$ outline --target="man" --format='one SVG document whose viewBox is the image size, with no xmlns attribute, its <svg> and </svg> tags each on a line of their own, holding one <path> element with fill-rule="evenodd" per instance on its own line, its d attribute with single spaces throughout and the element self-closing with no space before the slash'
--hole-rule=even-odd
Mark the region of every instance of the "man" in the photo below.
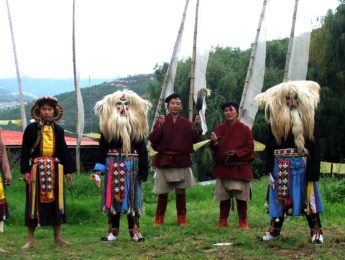
<svg viewBox="0 0 345 260">
<path fill-rule="evenodd" d="M 315 112 L 319 99 L 319 95 L 320 87 L 318 83 L 311 81 L 293 81 L 280 84 L 269 89 L 265 92 L 258 95 L 255 99 L 259 106 L 264 108 L 266 120 L 269 124 L 269 134 L 266 146 L 266 170 L 269 175 L 270 183 L 268 194 L 268 208 L 271 219 L 271 226 L 264 236 L 258 238 L 261 240 L 267 241 L 279 238 L 284 219 L 288 215 L 296 216 L 301 215 L 305 215 L 310 228 L 311 242 L 315 244 L 323 244 L 323 235 L 319 215 L 323 210 L 321 199 L 317 183 L 320 175 L 320 160 L 319 137 L 315 120 Z"/>
<path fill-rule="evenodd" d="M 63 110 L 56 98 L 46 96 L 38 99 L 33 106 L 31 110 L 32 117 L 36 122 L 29 124 L 25 130 L 23 137 L 20 162 L 21 173 L 26 184 L 26 197 L 25 224 L 28 228 L 28 242 L 21 248 L 30 248 L 33 246 L 35 229 L 38 225 L 43 226 L 53 226 L 55 243 L 60 244 L 65 244 L 69 243 L 61 238 L 61 224 L 66 223 L 65 202 L 63 177 L 65 174 L 68 184 L 72 184 L 72 173 L 76 170 L 75 163 L 70 155 L 64 136 L 64 129 L 55 123 L 63 117 Z"/>
<path fill-rule="evenodd" d="M 142 183 L 147 180 L 148 172 L 148 155 L 145 140 L 148 134 L 148 129 L 147 114 L 151 105 L 149 101 L 143 99 L 131 90 L 120 90 L 106 96 L 95 104 L 95 112 L 100 118 L 100 125 L 101 135 L 99 149 L 99 160 L 95 167 L 97 175 L 104 174 L 104 185 L 102 197 L 102 210 L 108 213 L 108 222 L 109 226 L 108 233 L 100 239 L 103 241 L 114 241 L 118 240 L 120 224 L 120 217 L 123 212 L 127 215 L 129 234 L 132 240 L 136 242 L 144 241 L 144 237 L 141 233 L 140 228 L 139 219 L 143 212 Z"/>
<path fill-rule="evenodd" d="M 255 159 L 254 150 L 254 143 L 252 133 L 248 127 L 238 120 L 238 111 L 239 105 L 235 102 L 226 102 L 221 107 L 226 121 L 217 126 L 214 132 L 211 133 L 211 138 L 210 147 L 213 153 L 213 157 L 215 164 L 213 172 L 216 178 L 215 199 L 220 201 L 220 215 L 218 227 L 228 227 L 228 218 L 231 206 L 231 199 L 236 198 L 239 223 L 240 228 L 244 229 L 248 229 L 247 203 L 250 199 L 251 191 L 250 181 L 253 177 L 252 169 L 250 163 Z"/>
<path fill-rule="evenodd" d="M 156 176 L 154 190 L 158 197 L 155 221 L 156 226 L 164 223 L 164 217 L 167 205 L 168 197 L 168 193 L 175 188 L 176 199 L 177 219 L 178 224 L 182 226 L 187 226 L 186 211 L 186 199 L 185 190 L 189 187 L 195 185 L 195 180 L 191 168 L 192 163 L 191 154 L 193 151 L 193 144 L 199 141 L 201 137 L 201 130 L 194 128 L 192 123 L 181 115 L 182 107 L 181 95 L 175 93 L 168 96 L 165 100 L 169 112 L 167 116 L 160 115 L 155 124 L 152 131 L 149 136 L 152 148 L 158 152 L 153 159 L 152 164 L 156 169 Z M 200 126 L 200 117 L 198 114 L 195 119 L 195 124 Z"/>
</svg>

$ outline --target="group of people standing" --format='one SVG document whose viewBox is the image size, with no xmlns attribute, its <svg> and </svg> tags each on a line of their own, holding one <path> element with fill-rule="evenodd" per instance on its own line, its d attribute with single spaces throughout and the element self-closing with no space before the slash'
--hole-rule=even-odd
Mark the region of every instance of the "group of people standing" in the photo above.
<svg viewBox="0 0 345 260">
<path fill-rule="evenodd" d="M 119 236 L 121 214 L 126 213 L 128 222 L 128 230 L 131 240 L 137 242 L 145 240 L 140 229 L 139 219 L 143 212 L 143 202 L 142 183 L 147 180 L 149 169 L 147 142 L 156 152 L 152 160 L 152 166 L 155 171 L 155 183 L 153 192 L 157 195 L 157 205 L 154 224 L 163 225 L 169 192 L 175 190 L 176 200 L 177 224 L 183 227 L 188 226 L 187 218 L 186 189 L 195 185 L 196 181 L 191 170 L 192 162 L 193 145 L 201 140 L 200 118 L 197 114 L 193 123 L 181 115 L 182 107 L 181 95 L 175 93 L 164 99 L 168 113 L 157 118 L 150 133 L 147 118 L 151 104 L 131 90 L 119 90 L 97 102 L 94 109 L 100 120 L 99 126 L 101 133 L 99 145 L 99 157 L 94 169 L 96 175 L 104 176 L 101 209 L 108 214 L 108 232 L 101 237 L 101 241 L 117 241 Z M 258 95 L 255 100 L 260 107 L 264 108 L 266 119 L 269 125 L 269 134 L 266 146 L 266 170 L 269 176 L 268 199 L 268 208 L 271 224 L 268 231 L 258 238 L 263 241 L 273 240 L 279 238 L 284 219 L 287 215 L 305 215 L 309 224 L 312 243 L 323 244 L 323 236 L 319 214 L 323 209 L 317 182 L 319 178 L 320 154 L 317 126 L 314 120 L 316 106 L 319 101 L 319 84 L 311 81 L 281 83 Z M 28 125 L 23 136 L 20 167 L 26 186 L 25 224 L 28 228 L 28 239 L 23 248 L 33 247 L 35 227 L 40 226 L 52 226 L 54 231 L 54 241 L 59 244 L 69 243 L 61 238 L 61 224 L 66 223 L 66 216 L 64 190 L 64 175 L 68 184 L 72 184 L 72 174 L 76 169 L 64 139 L 64 130 L 56 123 L 63 115 L 63 109 L 54 97 L 43 97 L 38 99 L 32 108 L 31 113 L 35 122 Z M 214 164 L 213 173 L 216 179 L 214 197 L 219 203 L 219 216 L 218 227 L 227 227 L 231 203 L 236 200 L 239 223 L 239 228 L 249 229 L 247 204 L 252 195 L 251 182 L 253 178 L 251 163 L 255 160 L 253 135 L 249 127 L 239 121 L 239 105 L 231 101 L 220 105 L 225 120 L 211 132 L 209 146 L 212 152 Z M 11 177 L 6 161 L 4 145 L 0 142 L 2 164 L 5 184 L 11 184 Z M 3 220 L 6 213 L 0 199 L 0 211 Z"/>
</svg>

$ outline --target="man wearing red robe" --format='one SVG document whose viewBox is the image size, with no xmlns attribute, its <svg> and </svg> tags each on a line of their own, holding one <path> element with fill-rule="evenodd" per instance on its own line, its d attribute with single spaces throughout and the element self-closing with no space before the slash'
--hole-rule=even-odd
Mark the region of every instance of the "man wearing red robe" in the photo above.
<svg viewBox="0 0 345 260">
<path fill-rule="evenodd" d="M 166 210 L 169 192 L 175 189 L 176 198 L 177 220 L 179 225 L 183 226 L 187 226 L 186 213 L 186 198 L 185 191 L 187 188 L 195 185 L 195 180 L 191 168 L 192 163 L 191 154 L 193 151 L 193 144 L 200 140 L 202 131 L 198 128 L 195 128 L 192 123 L 180 115 L 182 108 L 182 104 L 180 95 L 175 93 L 169 96 L 165 99 L 169 113 L 166 116 L 160 115 L 154 126 L 149 138 L 152 148 L 158 152 L 153 159 L 152 164 L 156 169 L 156 175 L 154 191 L 158 196 L 157 207 L 155 221 L 156 226 L 164 223 L 164 215 Z M 195 119 L 195 125 L 200 125 L 200 116 L 197 115 Z"/>
<path fill-rule="evenodd" d="M 215 199 L 220 201 L 220 217 L 218 227 L 227 227 L 229 214 L 231 205 L 231 198 L 236 198 L 239 221 L 240 228 L 248 229 L 247 210 L 247 201 L 249 201 L 251 193 L 251 188 L 250 181 L 253 177 L 252 169 L 250 163 L 255 159 L 254 152 L 254 143 L 252 133 L 248 127 L 238 120 L 238 104 L 235 102 L 227 102 L 221 106 L 226 121 L 217 126 L 214 132 L 211 133 L 211 138 L 210 147 L 213 152 L 213 157 L 215 164 L 213 172 L 216 178 Z"/>
</svg>

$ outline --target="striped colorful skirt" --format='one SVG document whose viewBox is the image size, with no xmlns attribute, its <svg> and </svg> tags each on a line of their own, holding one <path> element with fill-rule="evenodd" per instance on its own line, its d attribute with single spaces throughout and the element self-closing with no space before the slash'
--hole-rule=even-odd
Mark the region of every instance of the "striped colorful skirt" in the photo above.
<svg viewBox="0 0 345 260">
<path fill-rule="evenodd" d="M 112 156 L 106 158 L 106 169 L 104 177 L 104 187 L 102 195 L 102 202 L 101 207 L 102 211 L 108 212 L 112 214 L 123 213 L 135 215 L 141 215 L 143 212 L 143 199 L 141 182 L 137 180 L 138 168 L 138 157 L 133 157 L 127 158 L 123 156 Z"/>
<path fill-rule="evenodd" d="M 323 207 L 320 193 L 317 182 L 308 182 L 306 179 L 306 157 L 300 156 L 276 156 L 274 161 L 273 176 L 274 184 L 271 184 L 269 188 L 269 217 L 280 217 L 288 215 L 296 216 L 305 215 L 309 215 L 313 213 L 319 213 L 323 212 Z"/>
</svg>

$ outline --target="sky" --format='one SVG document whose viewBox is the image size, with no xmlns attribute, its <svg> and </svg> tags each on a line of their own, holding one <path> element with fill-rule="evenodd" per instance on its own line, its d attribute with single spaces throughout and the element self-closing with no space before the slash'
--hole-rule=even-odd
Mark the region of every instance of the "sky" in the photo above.
<svg viewBox="0 0 345 260">
<path fill-rule="evenodd" d="M 76 0 L 76 52 L 77 68 L 80 78 L 114 78 L 125 77 L 129 75 L 153 73 L 155 65 L 170 61 L 185 5 L 186 0 Z M 8 0 L 10 8 L 15 41 L 20 74 L 24 76 L 40 78 L 73 78 L 72 47 L 72 0 Z M 212 46 L 249 48 L 254 40 L 261 12 L 263 0 L 199 0 L 199 30 L 198 34 L 203 41 L 199 45 L 206 49 Z M 290 36 L 294 0 L 270 0 L 270 14 L 265 31 L 267 39 L 280 39 Z M 6 0 L 0 0 L 0 78 L 16 77 L 16 73 Z M 196 0 L 190 0 L 179 58 L 191 57 L 193 45 L 194 16 Z M 314 27 L 317 22 L 317 17 L 326 15 L 328 9 L 334 10 L 338 4 L 338 0 L 299 0 L 299 4 L 309 1 L 307 13 Z"/>
</svg>

